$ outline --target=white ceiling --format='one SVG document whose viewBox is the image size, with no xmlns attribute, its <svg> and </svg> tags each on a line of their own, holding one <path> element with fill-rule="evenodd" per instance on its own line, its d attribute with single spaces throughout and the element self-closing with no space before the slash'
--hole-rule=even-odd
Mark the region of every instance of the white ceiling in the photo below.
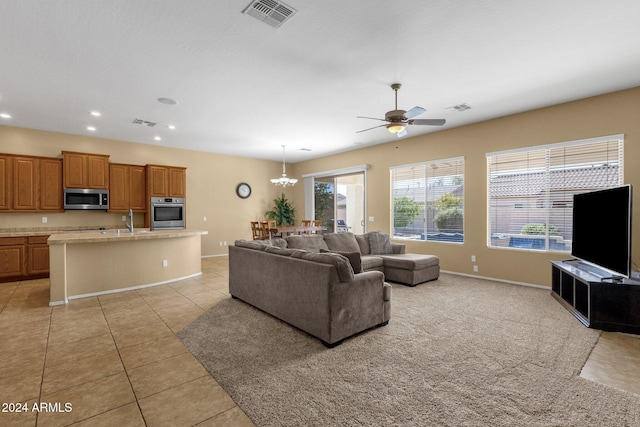
<svg viewBox="0 0 640 427">
<path fill-rule="evenodd" d="M 394 96 L 389 84 L 400 81 L 399 108 L 425 107 L 428 111 L 417 118 L 446 118 L 445 127 L 410 126 L 408 137 L 640 85 L 640 0 L 416 0 L 284 1 L 298 12 L 278 30 L 243 13 L 251 0 L 19 0 L 0 0 L 0 111 L 13 117 L 0 120 L 0 124 L 281 161 L 282 145 L 286 145 L 287 161 L 295 162 L 396 139 L 383 127 L 359 134 L 355 132 L 381 123 L 355 116 L 384 117 L 385 112 L 394 108 Z M 133 124 L 134 118 L 158 123 L 154 128 Z M 449 107 L 465 103 L 473 108 L 461 113 Z M 158 97 L 175 98 L 177 105 L 159 104 Z M 93 109 L 103 113 L 98 119 L 88 115 Z"/>
</svg>

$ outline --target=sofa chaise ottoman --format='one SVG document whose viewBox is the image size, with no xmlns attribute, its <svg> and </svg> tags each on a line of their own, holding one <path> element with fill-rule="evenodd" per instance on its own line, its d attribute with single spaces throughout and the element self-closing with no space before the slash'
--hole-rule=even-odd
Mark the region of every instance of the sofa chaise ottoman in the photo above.
<svg viewBox="0 0 640 427">
<path fill-rule="evenodd" d="M 378 232 L 373 232 L 362 234 L 354 234 L 350 232 L 340 232 L 321 235 L 294 235 L 285 237 L 283 242 L 273 242 L 282 246 L 316 252 L 325 251 L 331 251 L 340 253 L 344 255 L 359 253 L 362 271 L 380 271 L 384 273 L 386 281 L 387 280 L 411 286 L 438 279 L 440 270 L 439 259 L 436 255 L 405 253 L 405 245 L 390 242 L 388 235 Z"/>
</svg>

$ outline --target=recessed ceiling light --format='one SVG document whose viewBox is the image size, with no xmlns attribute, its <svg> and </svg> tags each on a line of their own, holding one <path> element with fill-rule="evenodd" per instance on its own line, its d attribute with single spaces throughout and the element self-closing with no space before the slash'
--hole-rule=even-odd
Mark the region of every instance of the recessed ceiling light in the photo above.
<svg viewBox="0 0 640 427">
<path fill-rule="evenodd" d="M 101 115 L 101 113 L 97 111 L 91 111 L 89 114 L 95 117 L 100 117 Z"/>
<path fill-rule="evenodd" d="M 10 119 L 12 116 L 10 114 L 4 113 L 0 113 L 0 117 L 4 119 Z"/>
<path fill-rule="evenodd" d="M 176 128 L 176 126 L 174 125 L 168 125 L 167 127 L 171 130 L 175 130 Z"/>
<path fill-rule="evenodd" d="M 156 141 L 160 141 L 163 139 L 159 136 L 155 136 L 154 139 Z"/>
<path fill-rule="evenodd" d="M 92 131 L 92 132 L 97 130 L 96 129 L 94 126 L 87 126 L 87 130 Z"/>
<path fill-rule="evenodd" d="M 161 98 L 157 98 L 157 101 L 164 104 L 169 105 L 176 105 L 177 103 L 178 102 L 170 98 L 160 97 Z"/>
</svg>

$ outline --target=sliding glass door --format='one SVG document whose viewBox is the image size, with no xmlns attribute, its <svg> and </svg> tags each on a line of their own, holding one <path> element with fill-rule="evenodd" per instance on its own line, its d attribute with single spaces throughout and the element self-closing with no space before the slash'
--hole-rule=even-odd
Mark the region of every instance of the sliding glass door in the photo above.
<svg viewBox="0 0 640 427">
<path fill-rule="evenodd" d="M 321 222 L 328 232 L 352 232 L 358 234 L 365 233 L 364 171 L 352 174 L 318 177 L 314 177 L 314 219 Z"/>
</svg>

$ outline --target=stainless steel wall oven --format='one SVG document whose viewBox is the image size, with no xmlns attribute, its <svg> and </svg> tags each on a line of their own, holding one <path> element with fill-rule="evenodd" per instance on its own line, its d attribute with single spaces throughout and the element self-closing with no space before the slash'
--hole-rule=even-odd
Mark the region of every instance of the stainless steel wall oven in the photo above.
<svg viewBox="0 0 640 427">
<path fill-rule="evenodd" d="M 151 230 L 164 229 L 185 229 L 185 198 L 157 197 L 151 197 L 151 222 L 150 226 Z"/>
</svg>

